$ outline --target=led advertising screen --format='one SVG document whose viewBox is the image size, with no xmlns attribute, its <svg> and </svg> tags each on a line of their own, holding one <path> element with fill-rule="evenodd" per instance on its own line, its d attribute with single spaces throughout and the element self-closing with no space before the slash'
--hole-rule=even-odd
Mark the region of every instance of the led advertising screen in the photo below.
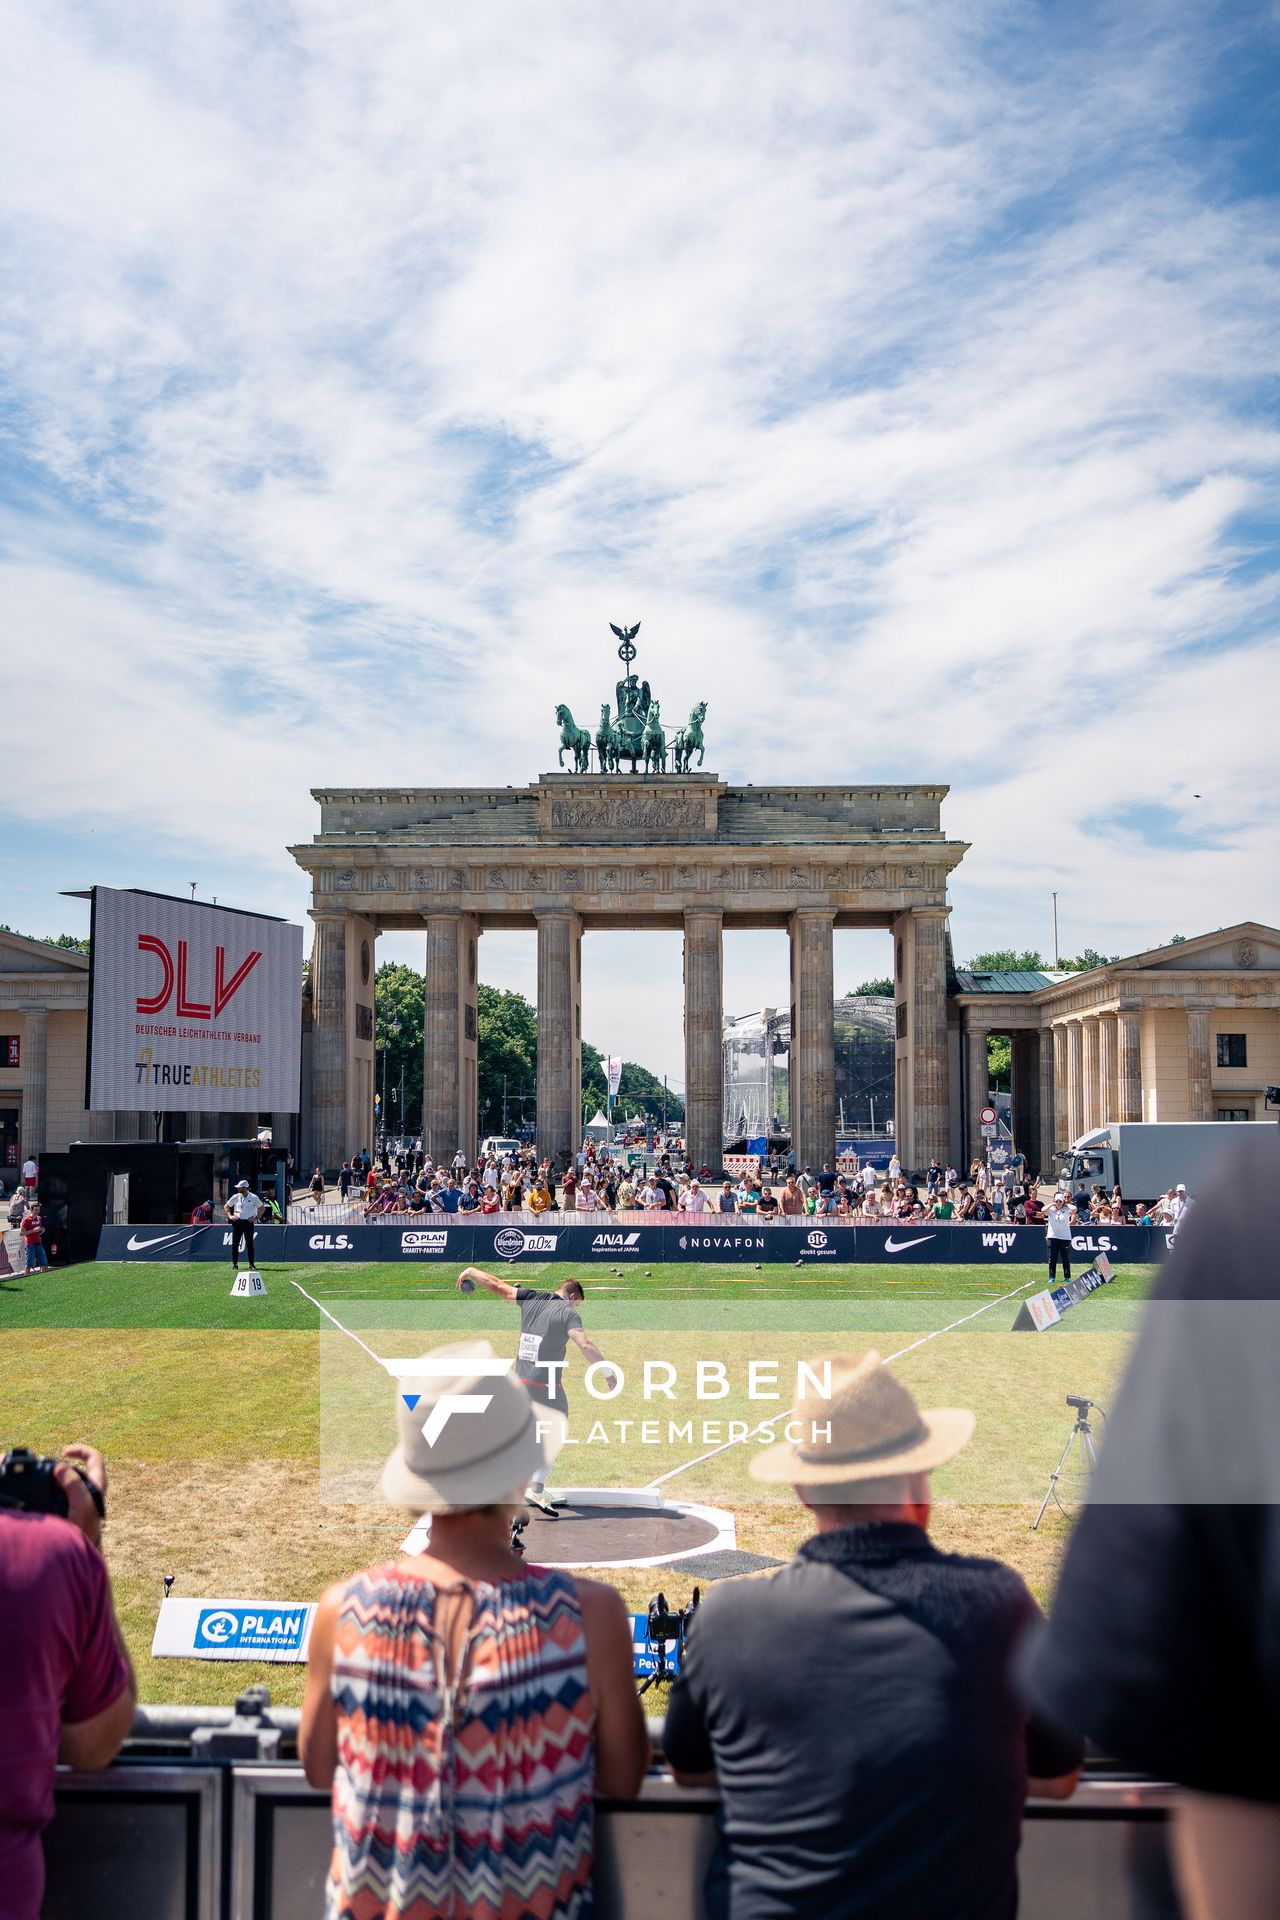
<svg viewBox="0 0 1280 1920">
<path fill-rule="evenodd" d="M 92 1110 L 240 1112 L 251 1109 L 296 1112 L 299 1101 L 303 929 L 276 919 L 154 894 L 96 887 L 93 894 L 87 1106 Z"/>
</svg>

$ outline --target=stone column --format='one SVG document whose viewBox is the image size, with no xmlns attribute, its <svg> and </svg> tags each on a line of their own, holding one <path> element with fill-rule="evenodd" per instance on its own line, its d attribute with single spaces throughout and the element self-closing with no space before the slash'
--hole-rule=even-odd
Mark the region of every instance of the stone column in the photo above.
<svg viewBox="0 0 1280 1920">
<path fill-rule="evenodd" d="M 1068 1096 L 1069 1074 L 1068 1041 L 1066 1023 L 1052 1025 L 1053 1129 L 1053 1143 L 1055 1152 L 1069 1144 L 1070 1117 Z"/>
<path fill-rule="evenodd" d="M 29 1156 L 37 1156 L 47 1149 L 48 1080 L 48 1010 L 43 1007 L 21 1007 L 24 1025 L 21 1043 L 22 1100 L 19 1166 Z"/>
<path fill-rule="evenodd" d="M 966 1129 L 965 1172 L 974 1157 L 984 1156 L 986 1143 L 981 1131 L 981 1115 L 990 1091 L 987 1048 L 988 1028 L 972 1025 L 972 1009 L 966 1009 L 966 1017 L 969 1022 L 966 1038 L 966 1057 L 965 1062 L 967 1095 L 966 1106 L 967 1125 Z"/>
<path fill-rule="evenodd" d="M 1055 1167 L 1056 1137 L 1055 1039 L 1060 1029 L 1042 1029 L 1038 1036 L 1039 1062 L 1039 1134 L 1034 1146 L 1029 1141 L 1024 1148 L 1027 1155 L 1029 1173 L 1038 1171 L 1046 1178 L 1051 1178 Z"/>
<path fill-rule="evenodd" d="M 913 1091 L 913 1167 L 919 1172 L 935 1156 L 946 1165 L 949 1141 L 949 1105 L 945 939 L 947 910 L 914 910 L 915 938 L 911 1044 Z"/>
<path fill-rule="evenodd" d="M 1099 1039 L 1098 1102 L 1099 1125 L 1106 1125 L 1117 1119 L 1119 1104 L 1117 1087 L 1118 1029 L 1117 1014 L 1105 1013 L 1099 1017 L 1098 1035 Z"/>
<path fill-rule="evenodd" d="M 696 910 L 684 913 L 684 956 L 686 1120 L 687 1159 L 694 1170 L 706 1163 L 715 1174 L 721 1171 L 723 1163 L 723 1047 L 722 942 L 723 914 L 717 911 Z"/>
<path fill-rule="evenodd" d="M 1101 1123 L 1099 1104 L 1100 1039 L 1098 1017 L 1092 1016 L 1082 1020 L 1082 1075 L 1081 1106 L 1084 1131 L 1097 1129 Z"/>
<path fill-rule="evenodd" d="M 348 1088 L 346 914 L 311 911 L 315 926 L 310 971 L 312 1003 L 312 1079 L 308 1152 L 313 1165 L 318 1164 L 328 1173 L 335 1173 L 344 1159 L 367 1143 L 348 1140 Z"/>
<path fill-rule="evenodd" d="M 453 910 L 427 914 L 426 971 L 424 1006 L 424 1149 L 437 1161 L 450 1162 L 460 1146 L 470 1159 L 476 1151 L 478 1042 L 476 1006 L 477 961 L 476 956 L 477 926 L 473 917 Z"/>
<path fill-rule="evenodd" d="M 1083 1045 L 1083 1023 L 1079 1018 L 1067 1021 L 1067 1094 L 1068 1144 L 1073 1144 L 1084 1131 Z"/>
<path fill-rule="evenodd" d="M 1041 1146 L 1039 1047 L 1039 1035 L 1033 1031 L 1015 1030 L 1011 1035 L 1012 1127 L 1015 1148 L 1025 1156 L 1030 1170 L 1037 1164 Z"/>
<path fill-rule="evenodd" d="M 791 1120 L 793 1149 L 798 1167 L 811 1166 L 816 1172 L 825 1162 L 835 1166 L 835 1096 L 833 953 L 834 910 L 805 908 L 794 911 L 789 918 L 792 1009 L 791 1072 Z"/>
<path fill-rule="evenodd" d="M 1188 1118 L 1193 1121 L 1210 1121 L 1213 1117 L 1210 1052 L 1209 1007 L 1192 1004 L 1188 1009 Z"/>
<path fill-rule="evenodd" d="M 581 922 L 573 912 L 548 912 L 537 914 L 537 1145 L 539 1156 L 561 1157 L 578 1149 L 583 1129 L 581 1102 L 581 1014 L 580 1010 Z"/>
<path fill-rule="evenodd" d="M 1122 1122 L 1141 1122 L 1143 1115 L 1140 1009 L 1122 1007 L 1118 1016 L 1119 1058 L 1117 1119 Z"/>
</svg>

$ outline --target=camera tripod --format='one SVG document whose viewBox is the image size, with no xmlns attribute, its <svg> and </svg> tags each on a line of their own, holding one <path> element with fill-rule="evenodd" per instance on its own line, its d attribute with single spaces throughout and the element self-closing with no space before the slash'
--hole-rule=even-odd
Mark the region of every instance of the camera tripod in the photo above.
<svg viewBox="0 0 1280 1920">
<path fill-rule="evenodd" d="M 1077 1449 L 1080 1467 L 1087 1473 L 1097 1467 L 1097 1461 L 1089 1415 L 1095 1403 L 1082 1396 L 1067 1396 L 1067 1404 L 1075 1408 L 1076 1418 L 1056 1467 L 1050 1475 L 1049 1484 L 1031 1529 L 1037 1531 L 1051 1501 L 1066 1515 L 1066 1511 L 1058 1492 L 1058 1485 L 1066 1467 L 1074 1444 Z"/>
<path fill-rule="evenodd" d="M 648 1643 L 653 1647 L 656 1663 L 654 1671 L 643 1680 L 638 1689 L 638 1695 L 642 1695 L 655 1685 L 672 1681 L 676 1676 L 676 1670 L 668 1665 L 666 1652 L 667 1642 L 662 1639 Z"/>
</svg>

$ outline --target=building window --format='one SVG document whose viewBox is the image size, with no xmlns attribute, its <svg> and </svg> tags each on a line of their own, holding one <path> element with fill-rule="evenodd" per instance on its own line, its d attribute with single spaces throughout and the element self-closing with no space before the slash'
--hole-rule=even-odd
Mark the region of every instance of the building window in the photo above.
<svg viewBox="0 0 1280 1920">
<path fill-rule="evenodd" d="M 1242 1068 L 1247 1066 L 1246 1035 L 1241 1033 L 1218 1033 L 1217 1038 L 1217 1066 L 1224 1068 Z"/>
<path fill-rule="evenodd" d="M 374 1040 L 374 1011 L 372 1007 L 364 1003 L 357 1002 L 355 1008 L 355 1032 L 357 1040 L 370 1041 Z"/>
<path fill-rule="evenodd" d="M 1250 1122 L 1253 1117 L 1251 1109 L 1247 1107 L 1230 1107 L 1217 1109 L 1217 1118 L 1219 1122 Z"/>
<path fill-rule="evenodd" d="M 0 1036 L 0 1058 L 6 1068 L 19 1068 L 21 1063 L 21 1048 L 20 1035 Z"/>
</svg>

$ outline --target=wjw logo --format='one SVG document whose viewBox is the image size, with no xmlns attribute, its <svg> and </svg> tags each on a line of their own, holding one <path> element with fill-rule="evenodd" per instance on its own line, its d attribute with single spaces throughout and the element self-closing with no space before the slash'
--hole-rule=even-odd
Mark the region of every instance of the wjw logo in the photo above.
<svg viewBox="0 0 1280 1920">
<path fill-rule="evenodd" d="M 136 1002 L 138 1015 L 156 1015 L 162 1013 L 173 999 L 176 1016 L 199 1020 L 217 1020 L 262 957 L 261 951 L 250 951 L 233 973 L 227 978 L 225 949 L 220 944 L 216 947 L 211 1001 L 194 1000 L 189 983 L 188 941 L 177 941 L 176 959 L 165 940 L 148 934 L 138 934 L 137 944 L 139 952 L 152 954 L 159 960 L 162 972 L 160 991 L 152 995 L 140 995 Z"/>
<path fill-rule="evenodd" d="M 987 1247 L 998 1247 L 1001 1254 L 1006 1255 L 1012 1246 L 1016 1245 L 1016 1234 L 1012 1231 L 1001 1231 L 997 1232 L 983 1232 L 982 1237 L 982 1246 Z"/>
</svg>

